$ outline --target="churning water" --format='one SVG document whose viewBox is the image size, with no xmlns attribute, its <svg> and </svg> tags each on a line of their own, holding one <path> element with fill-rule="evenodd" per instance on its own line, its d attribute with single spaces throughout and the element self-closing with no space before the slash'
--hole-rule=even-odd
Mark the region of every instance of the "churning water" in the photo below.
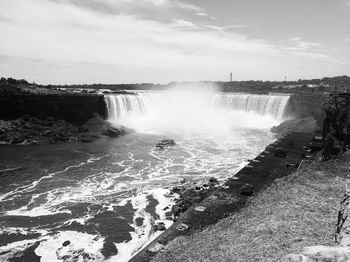
<svg viewBox="0 0 350 262">
<path fill-rule="evenodd" d="M 191 185 L 199 184 L 214 176 L 221 181 L 234 175 L 244 164 L 275 139 L 268 129 L 281 121 L 289 96 L 234 94 L 229 93 L 178 91 L 164 92 L 141 92 L 135 95 L 109 95 L 105 96 L 110 121 L 115 124 L 134 128 L 135 132 L 119 138 L 103 139 L 90 144 L 75 144 L 20 147 L 0 145 L 0 261 L 10 261 L 16 257 L 25 257 L 24 261 L 66 261 L 111 261 L 126 261 L 149 240 L 157 235 L 152 231 L 152 222 L 165 221 L 168 227 L 172 222 L 165 219 L 165 208 L 171 205 L 174 196 L 168 196 L 169 188 L 178 185 L 181 178 L 186 178 Z M 165 136 L 176 140 L 176 146 L 161 150 L 155 149 L 155 144 Z"/>
</svg>

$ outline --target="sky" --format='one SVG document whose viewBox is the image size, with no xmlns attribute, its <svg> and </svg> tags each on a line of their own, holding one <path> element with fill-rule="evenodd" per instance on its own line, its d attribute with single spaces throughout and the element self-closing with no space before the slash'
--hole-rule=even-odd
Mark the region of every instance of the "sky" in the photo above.
<svg viewBox="0 0 350 262">
<path fill-rule="evenodd" d="M 290 80 L 317 78 L 340 75 L 350 75 L 350 0 L 169 0 L 0 0 L 0 76 L 24 79 L 41 84 L 139 83 L 167 83 L 171 81 L 228 81 L 231 71 L 235 80 L 284 80 L 285 76 Z"/>
</svg>

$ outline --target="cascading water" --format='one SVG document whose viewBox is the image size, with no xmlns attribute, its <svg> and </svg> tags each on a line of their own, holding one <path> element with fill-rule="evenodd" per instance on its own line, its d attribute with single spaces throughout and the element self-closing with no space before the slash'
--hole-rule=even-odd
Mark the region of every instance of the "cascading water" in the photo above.
<svg viewBox="0 0 350 262">
<path fill-rule="evenodd" d="M 182 131 L 205 130 L 211 131 L 226 128 L 229 123 L 234 122 L 236 128 L 242 125 L 245 127 L 250 126 L 266 128 L 279 123 L 283 120 L 284 112 L 290 96 L 282 95 L 261 95 L 247 94 L 217 93 L 179 92 L 167 92 L 161 93 L 146 92 L 133 95 L 107 95 L 105 98 L 108 110 L 108 117 L 110 121 L 119 124 L 125 125 L 140 131 L 156 129 L 161 126 L 162 131 L 176 130 L 182 126 Z M 188 130 L 184 130 L 186 126 Z"/>
<path fill-rule="evenodd" d="M 285 108 L 288 102 L 290 96 L 280 95 L 265 95 L 243 94 L 222 94 L 219 99 L 219 105 L 224 106 L 228 108 L 247 111 L 250 112 L 255 112 L 262 115 L 268 115 L 273 116 L 276 120 L 280 121 L 283 119 Z"/>
<path fill-rule="evenodd" d="M 109 119 L 113 123 L 130 127 L 137 131 L 118 138 L 102 139 L 90 144 L 73 143 L 64 145 L 50 145 L 30 147 L 3 147 L 0 151 L 0 162 L 9 174 L 1 176 L 0 197 L 1 218 L 0 247 L 0 261 L 19 259 L 23 261 L 32 261 L 34 255 L 36 260 L 48 262 L 63 258 L 68 261 L 128 261 L 141 247 L 155 236 L 152 227 L 153 223 L 164 222 L 167 228 L 173 223 L 166 214 L 174 200 L 173 196 L 169 198 L 169 188 L 178 186 L 181 180 L 186 179 L 188 186 L 201 186 L 213 176 L 222 182 L 231 177 L 276 138 L 268 129 L 283 120 L 283 112 L 289 97 L 280 95 L 259 95 L 219 93 L 214 90 L 204 92 L 200 86 L 200 90 L 172 90 L 165 92 L 140 92 L 135 95 L 105 95 Z M 166 136 L 175 140 L 176 145 L 159 151 L 155 145 Z"/>
</svg>

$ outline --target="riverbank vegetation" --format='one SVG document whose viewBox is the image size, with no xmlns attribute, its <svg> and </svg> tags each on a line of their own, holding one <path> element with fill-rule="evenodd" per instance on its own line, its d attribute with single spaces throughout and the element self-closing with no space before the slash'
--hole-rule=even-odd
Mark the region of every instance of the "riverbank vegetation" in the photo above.
<svg viewBox="0 0 350 262">
<path fill-rule="evenodd" d="M 350 156 L 347 154 L 338 159 L 325 162 L 314 161 L 310 162 L 304 162 L 298 171 L 286 177 L 277 180 L 268 188 L 261 191 L 252 199 L 247 207 L 240 212 L 222 220 L 218 223 L 192 235 L 177 238 L 169 243 L 163 251 L 152 261 L 277 261 L 289 253 L 298 253 L 304 246 L 321 245 L 333 245 L 335 229 L 337 220 L 337 214 L 342 196 L 345 191 L 345 184 Z"/>
</svg>

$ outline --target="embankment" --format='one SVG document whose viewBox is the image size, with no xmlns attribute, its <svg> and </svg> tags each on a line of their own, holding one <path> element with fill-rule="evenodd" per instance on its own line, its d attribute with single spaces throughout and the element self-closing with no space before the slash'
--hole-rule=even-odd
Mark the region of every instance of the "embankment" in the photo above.
<svg viewBox="0 0 350 262">
<path fill-rule="evenodd" d="M 335 247 L 334 238 L 335 228 L 341 197 L 345 191 L 344 186 L 348 181 L 347 174 L 349 160 L 349 154 L 333 161 L 323 162 L 314 161 L 306 162 L 293 174 L 276 180 L 271 186 L 261 191 L 252 199 L 247 207 L 240 212 L 232 215 L 216 224 L 190 236 L 182 236 L 169 243 L 163 251 L 159 253 L 153 261 L 159 261 L 163 262 L 172 261 L 236 261 L 243 262 L 250 261 L 254 262 L 262 261 L 349 261 L 349 252 L 348 247 Z M 333 247 L 321 247 L 303 249 L 309 254 L 305 256 L 297 255 L 288 256 L 281 260 L 281 258 L 290 253 L 298 254 L 305 246 L 314 246 L 317 245 L 328 245 Z"/>
<path fill-rule="evenodd" d="M 182 214 L 174 224 L 166 231 L 130 260 L 134 262 L 139 261 L 151 261 L 160 250 L 164 249 L 166 244 L 179 237 L 192 235 L 206 227 L 216 224 L 220 220 L 225 218 L 241 210 L 247 205 L 251 195 L 255 195 L 263 189 L 272 184 L 275 179 L 283 177 L 295 172 L 303 159 L 311 159 L 304 147 L 311 143 L 313 135 L 305 133 L 292 133 L 278 140 L 274 143 L 268 146 L 265 151 L 259 155 L 233 177 L 206 199 L 198 205 L 192 207 Z M 222 239 L 223 243 L 226 240 Z"/>
</svg>

